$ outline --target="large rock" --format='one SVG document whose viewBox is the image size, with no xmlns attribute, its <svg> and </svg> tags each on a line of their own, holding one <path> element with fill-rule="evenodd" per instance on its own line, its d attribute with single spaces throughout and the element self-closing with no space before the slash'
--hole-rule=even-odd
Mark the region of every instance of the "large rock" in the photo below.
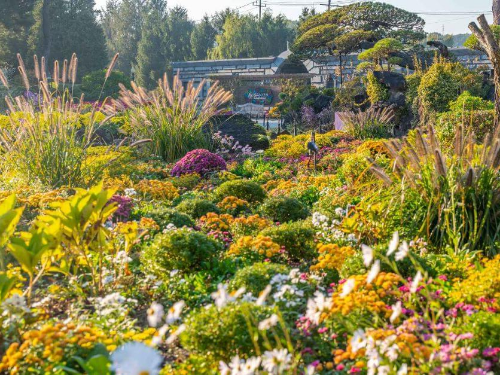
<svg viewBox="0 0 500 375">
<path fill-rule="evenodd" d="M 264 150 L 270 147 L 270 142 L 268 137 L 264 128 L 247 117 L 243 115 L 232 115 L 230 116 L 217 116 L 212 119 L 212 123 L 215 128 L 214 131 L 219 131 L 224 135 L 231 136 L 243 146 L 249 145 L 254 150 Z"/>
</svg>

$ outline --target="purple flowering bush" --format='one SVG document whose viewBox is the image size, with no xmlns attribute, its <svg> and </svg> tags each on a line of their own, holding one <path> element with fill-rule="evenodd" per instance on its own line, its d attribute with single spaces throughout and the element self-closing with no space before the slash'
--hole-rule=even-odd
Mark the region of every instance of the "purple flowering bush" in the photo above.
<svg viewBox="0 0 500 375">
<path fill-rule="evenodd" d="M 133 206 L 133 202 L 130 197 L 118 195 L 114 195 L 110 200 L 110 203 L 116 203 L 118 207 L 113 216 L 113 220 L 124 222 L 129 220 L 132 210 Z"/>
<path fill-rule="evenodd" d="M 177 162 L 172 170 L 171 174 L 178 177 L 182 175 L 196 173 L 201 176 L 205 176 L 210 173 L 215 171 L 226 170 L 226 163 L 222 157 L 207 150 L 203 149 L 197 149 L 187 153 L 184 157 Z"/>
</svg>

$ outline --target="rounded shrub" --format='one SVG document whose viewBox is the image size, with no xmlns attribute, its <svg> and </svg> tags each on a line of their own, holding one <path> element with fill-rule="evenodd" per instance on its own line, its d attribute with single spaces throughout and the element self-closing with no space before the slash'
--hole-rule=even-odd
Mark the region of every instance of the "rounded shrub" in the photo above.
<svg viewBox="0 0 500 375">
<path fill-rule="evenodd" d="M 260 185 L 255 182 L 247 180 L 235 180 L 233 181 L 228 181 L 220 185 L 215 191 L 216 197 L 220 200 L 224 199 L 225 197 L 232 196 L 245 200 L 251 203 L 260 202 L 264 200 L 266 196 L 264 189 Z"/>
<path fill-rule="evenodd" d="M 161 233 L 156 235 L 151 243 L 147 245 L 143 252 L 141 259 L 143 265 L 146 271 L 159 277 L 163 277 L 173 270 L 190 271 L 210 270 L 218 260 L 218 256 L 222 249 L 222 245 L 218 242 L 208 237 L 202 233 L 183 228 Z"/>
<path fill-rule="evenodd" d="M 181 176 L 187 174 L 191 174 L 195 173 L 201 176 L 205 176 L 212 172 L 223 170 L 227 169 L 226 163 L 222 157 L 207 150 L 203 149 L 197 149 L 187 153 L 184 157 L 177 162 L 171 172 L 172 176 Z"/>
<path fill-rule="evenodd" d="M 195 219 L 198 219 L 210 212 L 219 213 L 220 211 L 218 207 L 212 202 L 204 199 L 198 198 L 188 199 L 183 201 L 176 206 L 176 210 L 180 212 L 188 215 Z"/>
<path fill-rule="evenodd" d="M 82 84 L 81 89 L 85 96 L 85 99 L 92 101 L 109 97 L 117 98 L 119 94 L 120 90 L 119 84 L 123 84 L 127 89 L 131 89 L 131 79 L 121 72 L 113 70 L 107 80 L 105 78 L 107 70 L 98 70 L 85 75 L 82 79 Z M 106 81 L 104 88 L 102 84 Z M 103 91 L 101 96 L 101 90 Z"/>
<path fill-rule="evenodd" d="M 193 227 L 195 224 L 194 220 L 188 215 L 171 208 L 160 206 L 149 211 L 144 214 L 144 217 L 151 218 L 158 224 L 161 229 L 166 228 L 169 224 L 173 224 L 176 228 L 189 227 Z"/>
<path fill-rule="evenodd" d="M 245 267 L 237 271 L 229 286 L 233 291 L 243 287 L 254 296 L 257 297 L 266 287 L 274 276 L 278 274 L 284 274 L 288 275 L 289 269 L 287 266 L 279 264 L 267 263 L 256 263 L 252 265 Z"/>
<path fill-rule="evenodd" d="M 297 199 L 288 197 L 273 197 L 265 201 L 261 208 L 262 213 L 274 221 L 283 222 L 283 223 L 292 221 L 296 221 L 306 219 L 309 215 L 309 210 L 302 202 Z"/>
<path fill-rule="evenodd" d="M 315 256 L 315 245 L 314 241 L 315 231 L 310 224 L 300 221 L 302 222 L 294 222 L 283 224 L 279 226 L 267 228 L 260 233 L 261 235 L 270 237 L 275 242 L 281 246 L 284 246 L 287 253 L 292 261 L 311 261 Z"/>
<path fill-rule="evenodd" d="M 184 348 L 192 352 L 201 354 L 210 353 L 214 356 L 216 360 L 228 360 L 238 353 L 240 355 L 251 356 L 255 354 L 255 349 L 251 335 L 247 327 L 247 319 L 251 318 L 254 321 L 259 322 L 271 316 L 274 311 L 273 307 L 259 306 L 249 303 L 243 303 L 241 304 L 231 304 L 219 309 L 213 305 L 208 308 L 201 308 L 192 312 L 185 320 L 186 330 L 181 336 L 181 343 Z M 273 337 L 269 337 L 270 341 L 274 341 Z"/>
</svg>

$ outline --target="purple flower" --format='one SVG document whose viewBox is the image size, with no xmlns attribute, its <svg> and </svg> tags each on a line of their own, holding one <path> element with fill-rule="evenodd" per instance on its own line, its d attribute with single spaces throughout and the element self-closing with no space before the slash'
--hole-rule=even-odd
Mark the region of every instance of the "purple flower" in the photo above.
<svg viewBox="0 0 500 375">
<path fill-rule="evenodd" d="M 203 177 L 210 173 L 215 171 L 226 170 L 227 166 L 223 158 L 204 149 L 197 149 L 187 153 L 184 157 L 177 162 L 172 170 L 171 174 L 178 177 L 182 175 L 196 173 Z"/>
<path fill-rule="evenodd" d="M 109 202 L 112 203 L 117 203 L 118 207 L 113 216 L 115 220 L 122 221 L 127 221 L 130 217 L 133 205 L 133 202 L 131 198 L 126 196 L 114 195 Z"/>
</svg>

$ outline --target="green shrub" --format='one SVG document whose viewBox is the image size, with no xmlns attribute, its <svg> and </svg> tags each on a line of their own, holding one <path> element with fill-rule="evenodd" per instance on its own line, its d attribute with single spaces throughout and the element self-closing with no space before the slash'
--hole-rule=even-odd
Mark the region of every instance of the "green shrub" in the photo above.
<svg viewBox="0 0 500 375">
<path fill-rule="evenodd" d="M 107 70 L 98 70 L 100 71 L 95 71 L 88 74 L 83 77 L 82 82 L 81 89 L 85 96 L 85 100 L 92 101 L 108 98 L 107 97 L 117 98 L 120 92 L 119 83 L 123 84 L 127 89 L 131 88 L 131 79 L 121 72 L 117 71 L 112 71 L 104 87 L 103 86 Z M 101 96 L 101 90 L 103 91 Z"/>
<path fill-rule="evenodd" d="M 284 246 L 291 259 L 295 261 L 309 261 L 313 259 L 315 255 L 315 244 L 314 239 L 315 231 L 310 224 L 303 222 L 294 222 L 268 228 L 259 233 L 265 236 L 269 236 L 272 240 L 282 246 Z"/>
<path fill-rule="evenodd" d="M 452 111 L 443 113 L 438 116 L 438 121 L 436 127 L 437 134 L 441 142 L 448 146 L 452 144 L 456 134 L 458 126 L 462 125 L 466 133 L 472 132 L 478 141 L 482 142 L 486 134 L 494 130 L 495 125 L 494 124 L 495 114 L 494 110 L 478 110 L 476 111 Z"/>
<path fill-rule="evenodd" d="M 219 213 L 220 211 L 218 207 L 212 202 L 207 200 L 198 198 L 188 199 L 181 202 L 176 208 L 178 211 L 188 215 L 195 219 L 198 219 L 210 212 Z"/>
<path fill-rule="evenodd" d="M 465 111 L 471 111 L 494 110 L 494 105 L 492 101 L 485 100 L 480 97 L 472 95 L 469 91 L 465 91 L 455 100 L 450 103 L 450 111 L 459 113 Z"/>
<path fill-rule="evenodd" d="M 220 200 L 228 196 L 234 196 L 241 199 L 245 200 L 251 203 L 260 202 L 265 199 L 266 194 L 263 188 L 258 184 L 252 181 L 244 180 L 236 180 L 232 181 L 228 181 L 219 186 L 215 191 L 216 197 Z"/>
<path fill-rule="evenodd" d="M 306 219 L 309 215 L 309 210 L 302 202 L 297 199 L 288 197 L 274 197 L 267 200 L 262 204 L 261 209 L 262 213 L 274 221 L 283 222 L 281 223 Z"/>
<path fill-rule="evenodd" d="M 472 333 L 473 335 L 471 347 L 480 349 L 481 350 L 493 347 L 497 347 L 500 340 L 500 315 L 489 312 L 480 311 L 476 313 L 466 317 L 463 323 L 456 327 L 463 333 Z"/>
<path fill-rule="evenodd" d="M 366 79 L 366 88 L 368 96 L 370 100 L 371 104 L 374 104 L 387 101 L 390 97 L 389 89 L 384 85 L 378 81 L 373 72 L 368 72 Z"/>
<path fill-rule="evenodd" d="M 289 268 L 285 265 L 269 263 L 256 263 L 254 264 L 243 268 L 237 271 L 230 284 L 230 289 L 235 290 L 244 287 L 246 291 L 252 293 L 253 296 L 257 297 L 266 287 L 274 276 L 278 274 L 289 274 Z"/>
<path fill-rule="evenodd" d="M 186 328 L 185 332 L 181 335 L 181 343 L 184 348 L 190 351 L 201 354 L 209 353 L 213 355 L 219 360 L 228 360 L 237 354 L 243 357 L 247 356 L 251 356 L 255 354 L 254 340 L 247 327 L 247 318 L 259 322 L 271 316 L 274 311 L 272 307 L 259 306 L 249 303 L 233 304 L 228 305 L 220 309 L 213 305 L 208 308 L 203 308 L 193 311 L 185 320 Z M 272 343 L 273 338 L 269 337 Z"/>
<path fill-rule="evenodd" d="M 188 215 L 171 208 L 161 206 L 153 209 L 144 213 L 144 217 L 150 218 L 154 220 L 160 227 L 162 229 L 166 228 L 170 224 L 174 224 L 177 228 L 188 227 L 194 227 L 195 223 L 192 218 Z"/>
<path fill-rule="evenodd" d="M 446 61 L 436 61 L 422 77 L 418 90 L 418 96 L 420 103 L 427 112 L 444 112 L 449 110 L 451 102 L 457 99 L 464 91 L 469 90 L 472 94 L 477 94 L 481 92 L 482 82 L 482 77 L 478 74 L 470 70 L 459 63 L 454 63 Z"/>
<path fill-rule="evenodd" d="M 151 243 L 147 245 L 143 252 L 141 260 L 146 271 L 160 277 L 164 276 L 171 270 L 190 271 L 209 270 L 218 260 L 218 256 L 222 249 L 222 245 L 204 234 L 184 228 L 161 233 L 156 235 Z"/>
</svg>

